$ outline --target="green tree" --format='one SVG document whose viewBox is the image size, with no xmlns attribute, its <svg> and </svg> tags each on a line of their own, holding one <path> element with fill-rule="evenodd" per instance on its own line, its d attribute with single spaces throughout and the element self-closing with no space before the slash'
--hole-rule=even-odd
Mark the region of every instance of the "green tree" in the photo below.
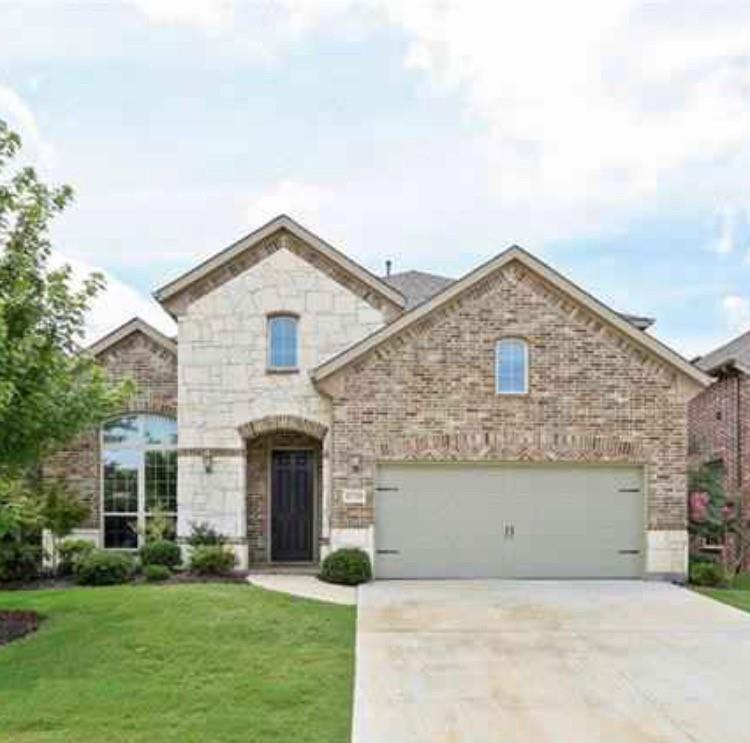
<svg viewBox="0 0 750 743">
<path fill-rule="evenodd" d="M 21 148 L 21 139 L 0 119 L 0 477 L 15 478 L 27 473 L 49 453 L 120 408 L 132 389 L 130 383 L 112 384 L 94 359 L 80 350 L 86 314 L 92 301 L 105 286 L 103 275 L 93 273 L 76 286 L 68 264 L 54 269 L 50 264 L 49 224 L 71 201 L 73 194 L 69 186 L 52 187 L 41 182 L 33 168 L 23 166 L 11 172 L 10 166 Z"/>
</svg>

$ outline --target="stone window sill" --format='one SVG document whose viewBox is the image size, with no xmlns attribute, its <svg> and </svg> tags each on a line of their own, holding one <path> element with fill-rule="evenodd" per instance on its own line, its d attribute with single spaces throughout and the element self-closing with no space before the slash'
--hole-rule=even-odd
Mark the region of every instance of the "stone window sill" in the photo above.
<svg viewBox="0 0 750 743">
<path fill-rule="evenodd" d="M 277 367 L 279 368 L 271 367 L 267 367 L 266 373 L 272 375 L 278 375 L 299 374 L 299 368 L 287 368 Z"/>
</svg>

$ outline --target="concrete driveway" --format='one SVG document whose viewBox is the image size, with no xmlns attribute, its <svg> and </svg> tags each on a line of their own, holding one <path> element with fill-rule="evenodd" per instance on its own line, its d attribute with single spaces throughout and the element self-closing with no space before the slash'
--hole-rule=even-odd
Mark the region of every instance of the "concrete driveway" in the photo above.
<svg viewBox="0 0 750 743">
<path fill-rule="evenodd" d="M 407 581 L 374 583 L 359 590 L 354 743 L 558 742 L 563 743 L 665 741 L 750 741 L 750 615 L 671 585 L 640 582 Z"/>
</svg>

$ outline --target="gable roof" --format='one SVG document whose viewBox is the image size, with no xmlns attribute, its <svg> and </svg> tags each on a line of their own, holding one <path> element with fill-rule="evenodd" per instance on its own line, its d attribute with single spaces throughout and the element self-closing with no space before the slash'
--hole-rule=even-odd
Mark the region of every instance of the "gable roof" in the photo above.
<svg viewBox="0 0 750 743">
<path fill-rule="evenodd" d="M 518 246 L 514 245 L 446 287 L 427 301 L 406 312 L 395 320 L 314 369 L 312 375 L 313 381 L 320 381 L 358 359 L 387 340 L 449 302 L 486 277 L 513 261 L 517 261 L 578 302 L 640 346 L 702 386 L 709 384 L 710 380 L 704 373 L 666 345 L 637 328 L 619 314 L 567 279 L 549 266 Z"/>
<path fill-rule="evenodd" d="M 695 365 L 706 373 L 711 374 L 719 372 L 722 368 L 733 367 L 746 374 L 750 375 L 750 330 L 742 334 L 694 361 Z"/>
<path fill-rule="evenodd" d="M 177 353 L 177 341 L 170 338 L 145 321 L 138 317 L 134 317 L 84 349 L 88 353 L 95 356 L 99 355 L 134 333 L 140 332 L 172 353 Z"/>
<path fill-rule="evenodd" d="M 163 304 L 210 274 L 224 267 L 240 255 L 248 251 L 276 232 L 286 231 L 308 245 L 327 259 L 363 283 L 375 292 L 400 308 L 405 308 L 406 302 L 400 292 L 283 213 L 190 270 L 155 291 L 153 296 Z"/>
<path fill-rule="evenodd" d="M 454 279 L 429 273 L 413 270 L 386 275 L 381 279 L 400 292 L 406 300 L 406 308 L 410 309 L 427 300 L 454 282 Z"/>
</svg>

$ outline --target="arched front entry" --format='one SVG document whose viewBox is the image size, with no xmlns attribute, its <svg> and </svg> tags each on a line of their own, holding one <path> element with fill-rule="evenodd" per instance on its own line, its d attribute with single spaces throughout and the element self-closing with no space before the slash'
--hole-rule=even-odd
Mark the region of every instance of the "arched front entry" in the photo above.
<svg viewBox="0 0 750 743">
<path fill-rule="evenodd" d="M 239 428 L 245 440 L 247 461 L 247 537 L 250 565 L 318 562 L 322 516 L 323 442 L 327 429 L 321 424 L 294 416 L 271 416 L 251 422 Z"/>
</svg>

